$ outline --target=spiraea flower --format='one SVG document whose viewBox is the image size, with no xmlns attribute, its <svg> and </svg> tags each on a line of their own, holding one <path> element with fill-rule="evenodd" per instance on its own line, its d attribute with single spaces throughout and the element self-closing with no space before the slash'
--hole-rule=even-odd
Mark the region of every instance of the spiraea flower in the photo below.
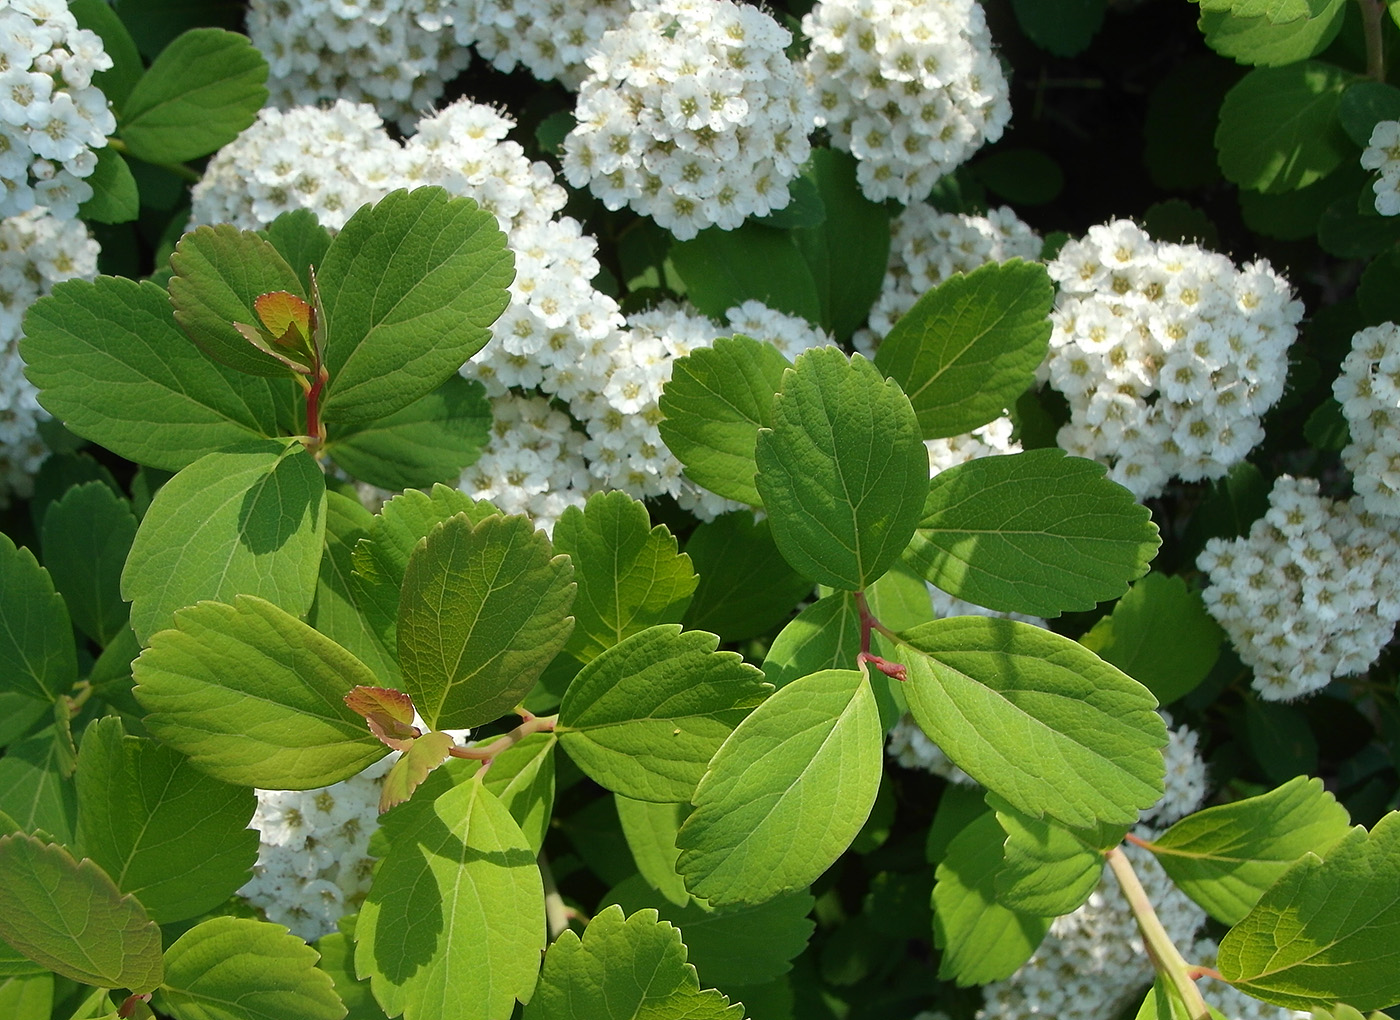
<svg viewBox="0 0 1400 1020">
<path fill-rule="evenodd" d="M 1344 360 L 1341 373 L 1333 383 L 1333 394 L 1340 403 L 1349 426 L 1350 440 L 1342 453 L 1343 462 L 1352 473 L 1358 509 L 1400 519 L 1400 327 L 1392 322 L 1358 331 L 1353 338 L 1352 350 Z"/>
<path fill-rule="evenodd" d="M 1361 167 L 1378 172 L 1372 186 L 1375 196 L 1375 207 L 1378 213 L 1385 216 L 1400 214 L 1400 120 L 1382 120 L 1375 124 L 1367 146 L 1364 150 L 1360 159 Z"/>
</svg>

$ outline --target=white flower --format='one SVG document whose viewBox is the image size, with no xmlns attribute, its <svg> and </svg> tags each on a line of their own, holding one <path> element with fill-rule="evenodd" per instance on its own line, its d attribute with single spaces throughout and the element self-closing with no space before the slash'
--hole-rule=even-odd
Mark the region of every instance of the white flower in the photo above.
<svg viewBox="0 0 1400 1020">
<path fill-rule="evenodd" d="M 1378 177 L 1373 183 L 1377 211 L 1382 215 L 1395 215 L 1400 212 L 1400 121 L 1382 120 L 1375 124 L 1367 146 L 1360 157 L 1361 167 L 1378 172 Z"/>
<path fill-rule="evenodd" d="M 1333 391 L 1349 424 L 1350 440 L 1342 454 L 1343 462 L 1353 474 L 1358 507 L 1373 513 L 1400 519 L 1400 327 L 1392 322 L 1360 330 L 1353 338 L 1352 350 L 1343 361 L 1341 374 L 1334 383 Z"/>
</svg>

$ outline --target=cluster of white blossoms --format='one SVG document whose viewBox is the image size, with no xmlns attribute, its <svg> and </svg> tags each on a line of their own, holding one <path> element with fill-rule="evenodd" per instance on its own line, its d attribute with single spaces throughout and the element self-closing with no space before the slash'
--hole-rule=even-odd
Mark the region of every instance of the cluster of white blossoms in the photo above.
<svg viewBox="0 0 1400 1020">
<path fill-rule="evenodd" d="M 999 139 L 1011 116 L 1008 85 L 995 54 L 983 10 L 976 0 L 820 0 L 802 20 L 803 31 L 812 40 L 805 71 L 818 102 L 817 123 L 826 126 L 836 146 L 849 150 L 858 160 L 857 176 L 863 192 L 875 202 L 893 198 L 906 204 L 925 199 L 936 182 L 971 156 L 982 144 Z"/>
<path fill-rule="evenodd" d="M 943 213 L 923 202 L 915 202 L 902 211 L 891 223 L 891 245 L 881 292 L 869 314 L 868 326 L 857 331 L 852 340 L 857 350 L 871 358 L 892 327 L 925 294 L 958 273 L 969 273 L 989 262 L 1002 262 L 1015 258 L 1038 260 L 1044 241 L 1008 207 L 991 208 L 985 216 Z"/>
<path fill-rule="evenodd" d="M 1353 502 L 1321 497 L 1317 481 L 1282 476 L 1273 484 L 1267 512 L 1243 538 L 1209 540 L 1196 565 L 1210 576 L 1202 597 L 1209 612 L 1226 631 L 1242 661 L 1254 670 L 1253 686 L 1267 700 L 1291 700 L 1325 687 L 1332 678 L 1362 673 L 1376 660 L 1400 617 L 1400 539 L 1392 519 L 1359 511 Z"/>
<path fill-rule="evenodd" d="M 568 88 L 576 90 L 588 72 L 585 61 L 597 49 L 605 33 L 622 25 L 635 6 L 631 0 L 468 0 L 472 18 L 459 18 L 459 41 L 474 41 L 477 52 L 498 70 L 508 72 L 521 65 L 540 81 L 557 80 Z"/>
<path fill-rule="evenodd" d="M 1286 357 L 1304 310 L 1285 280 L 1262 259 L 1238 269 L 1228 258 L 1195 245 L 1155 242 L 1132 221 L 1119 220 L 1090 228 L 1086 238 L 1068 241 L 1047 268 L 1059 286 L 1048 358 L 1039 372 L 1070 402 L 1071 420 L 1059 431 L 1058 444 L 1071 453 L 1108 463 L 1110 477 L 1142 499 L 1160 494 L 1171 477 L 1192 481 L 1221 477 L 1264 437 L 1260 416 L 1282 396 L 1288 364 Z"/>
<path fill-rule="evenodd" d="M 1342 453 L 1343 462 L 1352 473 L 1358 508 L 1389 517 L 1400 517 L 1400 327 L 1392 322 L 1358 331 L 1353 337 L 1352 350 L 1343 361 L 1341 373 L 1333 383 L 1333 394 L 1340 404 L 1349 426 L 1350 440 Z"/>
<path fill-rule="evenodd" d="M 81 28 L 63 0 L 0 0 L 0 220 L 42 205 L 61 220 L 76 217 L 79 205 L 94 194 L 86 180 L 96 168 L 96 149 L 104 147 L 117 124 L 102 90 L 92 83 L 93 74 L 113 67 L 98 34 Z"/>
<path fill-rule="evenodd" d="M 563 170 L 573 187 L 587 187 L 612 210 L 628 205 L 684 240 L 711 225 L 734 230 L 750 215 L 764 215 L 789 203 L 788 185 L 808 157 L 815 111 L 811 91 L 784 51 L 792 36 L 764 11 L 727 0 L 656 0 L 604 35 L 597 51 L 586 60 L 590 73 L 581 83 L 575 113 L 577 125 L 564 140 Z"/>
<path fill-rule="evenodd" d="M 1389 216 L 1400 214 L 1400 120 L 1382 120 L 1375 124 L 1367 146 L 1364 150 L 1360 159 L 1361 167 L 1378 172 L 1378 176 L 1372 185 L 1375 196 L 1375 208 L 1380 215 Z"/>
<path fill-rule="evenodd" d="M 251 0 L 247 22 L 248 36 L 269 62 L 268 86 L 273 102 L 284 109 L 342 99 L 373 104 L 381 116 L 408 129 L 423 111 L 431 108 L 443 93 L 445 84 L 470 63 L 470 50 L 452 33 L 456 4 L 447 0 Z"/>
<path fill-rule="evenodd" d="M 12 492 L 24 499 L 32 492 L 33 476 L 49 452 L 38 431 L 39 422 L 49 417 L 38 404 L 36 388 L 23 376 L 24 365 L 18 349 L 24 312 L 58 282 L 74 278 L 90 279 L 96 276 L 99 248 L 81 221 L 56 218 L 40 208 L 36 208 L 0 221 L 0 506 L 7 505 Z"/>
</svg>

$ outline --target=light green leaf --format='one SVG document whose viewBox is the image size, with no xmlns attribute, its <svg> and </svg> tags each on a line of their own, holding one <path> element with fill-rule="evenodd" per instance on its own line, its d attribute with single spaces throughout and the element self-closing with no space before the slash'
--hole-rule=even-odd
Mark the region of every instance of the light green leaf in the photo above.
<svg viewBox="0 0 1400 1020">
<path fill-rule="evenodd" d="M 105 869 L 121 891 L 137 896 L 152 918 L 162 924 L 197 916 L 218 907 L 246 882 L 258 855 L 258 834 L 247 827 L 257 805 L 252 789 L 225 784 L 204 774 L 171 749 L 152 740 L 124 735 L 120 717 L 110 716 L 94 721 L 83 733 L 77 772 L 78 820 L 75 849 Z"/>
<path fill-rule="evenodd" d="M 673 905 L 684 906 L 692 900 L 675 868 L 679 853 L 675 836 L 689 811 L 689 805 L 645 802 L 614 794 L 618 818 L 641 878 Z M 652 903 L 640 905 L 658 906 Z"/>
<path fill-rule="evenodd" d="M 169 624 L 174 611 L 204 599 L 226 601 L 239 594 L 260 595 L 296 616 L 306 613 L 314 599 L 325 528 L 325 480 L 319 465 L 302 445 L 265 442 L 228 452 L 210 453 L 178 473 L 159 490 L 141 522 L 122 575 L 122 596 L 132 601 L 130 624 L 143 644 Z"/>
<path fill-rule="evenodd" d="M 701 631 L 683 632 L 678 625 L 657 625 L 621 641 L 581 669 L 565 693 L 555 729 L 563 747 L 584 772 L 605 788 L 634 799 L 670 804 L 689 799 L 712 757 L 747 713 L 767 692 L 760 671 L 744 662 L 736 652 L 717 652 L 718 637 Z"/>
<path fill-rule="evenodd" d="M 895 325 L 881 343 L 874 364 L 898 383 L 911 400 L 924 440 L 961 435 L 999 418 L 1034 381 L 1034 372 L 1046 355 L 1051 329 L 1049 314 L 1054 304 L 1054 288 L 1043 265 L 1014 259 L 1004 263 L 989 263 L 967 275 L 957 274 L 924 295 Z"/>
<path fill-rule="evenodd" d="M 566 642 L 573 622 L 567 614 L 574 597 L 573 568 L 566 557 L 554 555 L 549 539 L 526 518 L 492 516 L 475 525 L 467 514 L 459 514 L 436 526 L 411 555 L 404 577 L 397 624 L 398 655 L 406 688 L 422 718 L 434 729 L 475 727 L 511 711 Z"/>
<path fill-rule="evenodd" d="M 1051 918 L 1018 912 L 996 902 L 995 879 L 1002 866 L 1001 842 L 1005 836 L 993 813 L 987 812 L 965 827 L 953 838 L 941 863 L 937 866 L 932 900 L 934 915 L 934 943 L 942 952 L 938 978 L 955 980 L 962 987 L 1008 978 L 1031 956 L 1050 928 Z"/>
<path fill-rule="evenodd" d="M 1024 623 L 985 617 L 951 617 L 917 627 L 901 635 L 919 653 L 906 657 L 909 679 L 903 689 L 917 723 L 961 769 L 1032 818 L 1046 816 L 1072 827 L 1091 828 L 1100 823 L 1130 824 L 1159 798 L 1163 790 L 1165 727 L 1148 690 L 1068 638 Z"/>
<path fill-rule="evenodd" d="M 403 580 L 413 550 L 438 525 L 460 513 L 465 513 L 474 524 L 501 512 L 486 501 L 478 502 L 457 489 L 438 484 L 427 493 L 409 490 L 389 500 L 375 517 L 367 540 L 358 542 L 352 556 L 352 593 L 367 622 L 386 648 L 397 648 L 397 617 Z"/>
<path fill-rule="evenodd" d="M 757 507 L 762 503 L 753 479 L 757 469 L 754 454 L 759 428 L 771 426 L 773 397 L 780 387 L 784 370 L 791 365 L 772 344 L 742 336 L 716 339 L 711 347 L 701 348 L 674 362 L 672 376 L 664 385 L 658 406 L 664 417 L 658 426 L 664 443 L 684 466 L 688 477 L 718 495 Z"/>
<path fill-rule="evenodd" d="M 757 904 L 743 904 L 717 911 L 687 896 L 680 906 L 649 886 L 641 876 L 635 876 L 613 889 L 606 900 L 618 903 L 626 913 L 655 908 L 661 920 L 679 927 L 690 964 L 695 967 L 701 981 L 722 988 L 764 984 L 790 971 L 791 961 L 805 950 L 815 926 L 808 916 L 816 902 L 806 890 Z"/>
<path fill-rule="evenodd" d="M 268 64 L 245 36 L 215 28 L 199 28 L 185 32 L 166 46 L 134 87 L 123 108 L 119 134 L 133 156 L 152 163 L 180 163 L 207 155 L 233 140 L 253 122 L 267 99 Z"/>
<path fill-rule="evenodd" d="M 70 688 L 77 679 L 77 665 L 71 622 L 63 598 L 56 593 L 50 576 L 27 548 L 15 546 L 7 536 L 0 532 L 0 684 L 6 690 L 51 703 Z"/>
<path fill-rule="evenodd" d="M 90 860 L 76 861 L 65 847 L 23 834 L 0 836 L 0 888 L 6 889 L 6 908 L 0 912 L 0 937 L 31 959 L 67 978 L 104 988 L 127 988 L 139 993 L 152 991 L 162 981 L 161 932 L 135 898 L 121 893 L 102 869 Z"/>
<path fill-rule="evenodd" d="M 85 179 L 93 191 L 93 196 L 79 206 L 79 216 L 86 222 L 116 224 L 130 222 L 138 217 L 140 209 L 140 199 L 136 181 L 126 160 L 111 147 L 95 149 L 97 160 L 95 170 Z"/>
<path fill-rule="evenodd" d="M 325 546 L 321 560 L 315 598 L 307 617 L 308 624 L 353 654 L 373 671 L 382 686 L 400 687 L 401 680 L 396 656 L 385 645 L 360 607 L 353 573 L 353 554 L 358 542 L 369 537 L 376 518 L 358 501 L 334 491 L 327 491 Z"/>
<path fill-rule="evenodd" d="M 1327 0 L 1327 5 L 1314 16 L 1277 24 L 1263 16 L 1243 18 L 1216 11 L 1203 11 L 1199 26 L 1209 47 L 1221 55 L 1247 65 L 1280 67 L 1306 59 L 1324 51 L 1337 36 L 1345 20 L 1346 0 Z"/>
<path fill-rule="evenodd" d="M 166 977 L 154 1001 L 156 1008 L 185 1020 L 339 1020 L 347 1014 L 329 975 L 316 968 L 317 952 L 281 925 L 240 917 L 220 916 L 200 923 L 181 935 L 166 952 Z"/>
<path fill-rule="evenodd" d="M 482 784 L 500 800 L 520 827 L 533 852 L 540 853 L 551 822 L 555 791 L 555 748 L 557 741 L 551 733 L 535 733 L 529 735 L 494 758 Z"/>
<path fill-rule="evenodd" d="M 1136 581 L 1107 617 L 1101 618 L 1081 640 L 1083 645 L 1146 686 L 1164 706 L 1188 693 L 1203 681 L 1217 660 L 1224 634 L 1205 609 L 1198 591 L 1188 590 L 1183 579 L 1152 572 Z"/>
<path fill-rule="evenodd" d="M 1255 68 L 1229 90 L 1221 107 L 1215 139 L 1221 171 L 1228 180 L 1246 189 L 1272 194 L 1297 190 L 1326 175 L 1345 160 L 1354 158 L 1354 152 L 1337 119 L 1341 95 L 1356 76 L 1331 64 L 1309 59 L 1278 68 Z"/>
<path fill-rule="evenodd" d="M 1044 820 L 1033 818 L 1018 811 L 994 794 L 988 794 L 987 801 L 995 810 L 998 823 L 1006 835 L 1002 850 L 1002 863 L 994 878 L 993 886 L 996 902 L 1014 912 L 1040 917 L 1054 917 L 1072 912 L 1086 900 L 1098 885 L 1105 863 L 1104 854 L 1081 834 Z M 1117 829 L 1115 843 L 1120 840 L 1126 827 Z"/>
<path fill-rule="evenodd" d="M 126 627 L 130 607 L 120 597 L 120 576 L 138 526 L 128 501 L 115 494 L 106 484 L 96 480 L 70 489 L 45 513 L 42 535 L 46 566 L 76 626 L 100 645 L 107 645 Z"/>
<path fill-rule="evenodd" d="M 554 527 L 554 549 L 570 556 L 579 590 L 573 606 L 576 624 L 564 649 L 584 664 L 631 635 L 658 624 L 680 622 L 698 581 L 688 556 L 678 553 L 675 538 L 663 524 L 651 527 L 646 507 L 621 490 L 591 495 L 584 509 L 567 507 Z"/>
<path fill-rule="evenodd" d="M 25 319 L 21 352 L 29 379 L 40 389 L 39 403 L 70 430 L 138 464 L 177 471 L 215 449 L 300 430 L 293 413 L 294 388 L 284 382 L 246 376 L 205 359 L 175 324 L 166 291 L 154 284 L 104 276 L 92 281 L 74 280 L 61 283 L 31 307 Z"/>
<path fill-rule="evenodd" d="M 1195 1020 L 1193 1014 L 1185 1004 L 1176 988 L 1159 974 L 1153 984 L 1133 1020 Z M 1211 1020 L 1230 1020 L 1214 1008 L 1207 1003 Z"/>
<path fill-rule="evenodd" d="M 230 605 L 207 601 L 175 613 L 174 628 L 157 633 L 134 665 L 137 699 L 149 713 L 143 721 L 153 734 L 193 760 L 202 770 L 226 782 L 268 789 L 314 789 L 347 778 L 383 757 L 387 750 L 368 730 L 362 718 L 345 705 L 342 697 L 357 685 L 374 686 L 375 676 L 349 652 L 264 599 L 238 595 Z"/>
<path fill-rule="evenodd" d="M 716 906 L 759 902 L 804 888 L 820 876 L 853 841 L 874 804 L 882 768 L 882 732 L 873 692 L 863 671 L 831 669 L 796 680 L 776 692 L 743 721 L 716 754 L 692 798 L 695 809 L 679 831 L 679 870 L 692 894 Z"/>
<path fill-rule="evenodd" d="M 76 813 L 76 797 L 73 783 L 63 776 L 61 744 L 68 734 L 59 734 L 53 725 L 8 747 L 0 758 L 0 809 L 25 832 L 43 830 L 61 842 L 71 843 Z"/>
<path fill-rule="evenodd" d="M 310 293 L 310 276 L 308 269 L 320 266 L 331 243 L 331 235 L 319 222 L 315 213 L 309 209 L 299 208 L 280 214 L 267 227 L 265 233 L 268 240 L 297 274 L 304 288 L 304 293 Z"/>
<path fill-rule="evenodd" d="M 813 583 L 789 566 L 773 540 L 767 520 L 756 520 L 748 511 L 737 511 L 700 524 L 691 534 L 685 546 L 700 579 L 683 621 L 688 628 L 716 632 L 724 642 L 740 641 L 763 635 L 790 616 L 795 605 L 812 594 Z"/>
<path fill-rule="evenodd" d="M 813 149 L 800 179 L 811 182 L 824 212 L 819 223 L 790 231 L 791 240 L 806 261 L 821 302 L 821 317 L 817 321 L 839 341 L 846 341 L 857 328 L 863 325 L 883 286 L 890 245 L 890 209 L 867 198 L 857 180 L 857 160 L 848 153 L 826 147 Z"/>
<path fill-rule="evenodd" d="M 350 936 L 346 931 L 345 918 L 340 921 L 340 930 L 323 936 L 316 940 L 315 948 L 321 954 L 316 966 L 328 974 L 333 981 L 335 991 L 347 1009 L 345 1020 L 388 1020 L 374 998 L 368 981 L 358 981 L 355 976 L 353 959 L 354 947 Z"/>
<path fill-rule="evenodd" d="M 1087 610 L 1126 591 L 1129 582 L 1145 573 L 1160 541 L 1148 509 L 1135 503 L 1129 491 L 1105 478 L 1106 469 L 1095 461 L 1066 456 L 1057 449 L 1042 449 L 978 459 L 939 473 L 931 482 L 923 513 L 904 558 L 914 569 L 947 593 L 990 609 L 1051 617 L 1068 610 Z"/>
<path fill-rule="evenodd" d="M 399 749 L 404 752 L 384 776 L 378 808 L 381 813 L 409 799 L 417 788 L 424 782 L 428 775 L 445 761 L 456 742 L 452 735 L 444 732 L 433 731 L 406 741 L 407 746 Z"/>
<path fill-rule="evenodd" d="M 529 999 L 539 973 L 539 954 L 545 945 L 544 892 L 535 854 L 513 818 L 499 800 L 474 779 L 455 786 L 425 804 L 417 798 L 384 816 L 390 835 L 390 850 L 380 863 L 355 928 L 357 974 L 370 977 L 375 996 L 387 1014 L 413 1020 L 493 1020 L 510 1015 L 514 1001 Z"/>
<path fill-rule="evenodd" d="M 1229 13 L 1241 18 L 1264 17 L 1277 25 L 1301 19 L 1317 17 L 1331 6 L 1332 0 L 1197 0 L 1202 11 L 1217 11 Z"/>
<path fill-rule="evenodd" d="M 686 962 L 688 954 L 680 932 L 671 924 L 660 920 L 654 910 L 640 910 L 624 920 L 622 908 L 613 904 L 591 918 L 582 938 L 567 930 L 547 950 L 538 988 L 524 1012 L 524 1020 L 743 1020 L 744 1008 L 713 989 L 701 990 L 695 967 Z"/>
<path fill-rule="evenodd" d="M 1150 848 L 1174 882 L 1213 916 L 1229 926 L 1238 923 L 1274 883 L 1306 853 L 1324 854 L 1348 832 L 1349 814 L 1323 787 L 1320 779 L 1299 776 L 1265 794 L 1195 812 L 1175 824 L 1153 842 Z"/>
<path fill-rule="evenodd" d="M 747 222 L 734 230 L 706 229 L 690 240 L 673 243 L 670 249 L 670 262 L 683 281 L 687 300 L 700 311 L 718 321 L 724 319 L 726 310 L 754 298 L 770 308 L 817 323 L 822 320 L 822 305 L 817 281 L 789 232 Z"/>
<path fill-rule="evenodd" d="M 227 224 L 199 227 L 182 236 L 169 260 L 173 273 L 168 286 L 174 317 L 191 341 L 210 358 L 246 374 L 289 380 L 293 374 L 290 368 L 254 345 L 235 328 L 235 322 L 256 327 L 262 321 L 254 307 L 255 298 L 270 292 L 285 291 L 305 300 L 307 296 L 300 278 L 271 243 L 252 231 L 243 231 Z"/>
<path fill-rule="evenodd" d="M 46 972 L 24 976 L 12 976 L 0 978 L 0 1014 L 12 1020 L 51 1020 L 53 1015 L 54 975 Z M 101 990 L 95 990 L 94 995 L 106 995 Z"/>
<path fill-rule="evenodd" d="M 1389 812 L 1368 832 L 1357 826 L 1328 850 L 1325 859 L 1307 852 L 1263 895 L 1247 916 L 1222 939 L 1217 967 L 1224 978 L 1249 995 L 1288 1008 L 1307 1009 L 1343 1001 L 1359 1010 L 1381 1009 L 1400 1002 L 1400 942 L 1394 935 L 1400 928 L 1400 813 Z"/>
<path fill-rule="evenodd" d="M 881 575 L 908 543 L 928 489 L 928 460 L 908 398 L 858 353 L 849 359 L 838 347 L 823 347 L 806 350 L 784 377 L 782 390 L 774 399 L 773 428 L 760 430 L 756 450 L 757 486 L 769 516 L 773 537 L 786 559 L 799 573 L 831 586 L 858 591 Z"/>
<path fill-rule="evenodd" d="M 849 669 L 855 666 L 860 647 L 860 624 L 858 607 L 850 593 L 838 592 L 822 598 L 802 610 L 775 638 L 762 665 L 766 680 L 780 689 L 800 677 L 827 669 Z"/>
<path fill-rule="evenodd" d="M 475 462 L 488 439 L 492 412 L 481 383 L 454 374 L 436 389 L 399 410 L 362 427 L 329 427 L 327 450 L 338 465 L 358 479 L 381 488 L 396 490 L 457 482 L 464 468 Z"/>
<path fill-rule="evenodd" d="M 440 187 L 395 192 L 354 214 L 333 241 L 317 274 L 326 320 L 325 362 L 331 376 L 322 412 L 327 423 L 362 424 L 384 418 L 439 387 L 490 339 L 489 327 L 504 310 L 514 272 L 514 260 L 494 216 L 467 198 L 452 198 Z"/>
</svg>

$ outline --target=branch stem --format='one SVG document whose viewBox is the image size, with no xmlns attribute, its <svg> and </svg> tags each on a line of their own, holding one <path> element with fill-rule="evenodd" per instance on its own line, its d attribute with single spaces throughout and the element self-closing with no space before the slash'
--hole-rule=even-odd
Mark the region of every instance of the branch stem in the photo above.
<svg viewBox="0 0 1400 1020">
<path fill-rule="evenodd" d="M 488 766 L 494 758 L 535 732 L 553 731 L 558 716 L 538 717 L 529 714 L 517 727 L 482 746 L 454 747 L 449 751 L 450 756 L 481 761 Z"/>
<path fill-rule="evenodd" d="M 1385 0 L 1357 0 L 1361 10 L 1367 64 L 1366 76 L 1379 83 L 1385 81 L 1385 61 L 1383 41 L 1383 20 L 1386 10 Z"/>
<path fill-rule="evenodd" d="M 151 165 L 164 169 L 189 183 L 198 183 L 201 179 L 201 174 L 185 164 L 175 163 L 152 163 Z M 129 148 L 122 139 L 110 136 L 107 140 L 107 146 L 117 153 L 130 156 Z M 132 156 L 131 158 L 140 158 Z"/>
</svg>

